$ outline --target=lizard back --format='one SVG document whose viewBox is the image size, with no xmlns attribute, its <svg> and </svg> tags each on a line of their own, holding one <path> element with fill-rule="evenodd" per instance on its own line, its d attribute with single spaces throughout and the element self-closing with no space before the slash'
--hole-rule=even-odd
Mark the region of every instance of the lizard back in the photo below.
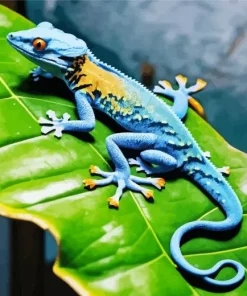
<svg viewBox="0 0 247 296">
<path fill-rule="evenodd" d="M 130 131 L 141 132 L 151 132 L 161 135 L 166 134 L 172 138 L 182 140 L 187 133 L 186 139 L 191 136 L 187 129 L 170 107 L 153 93 L 135 80 L 106 64 L 87 55 L 84 55 L 75 59 L 70 67 L 70 71 L 66 72 L 65 76 L 65 80 L 70 89 L 75 92 L 79 90 L 87 94 L 93 101 L 93 107 L 100 110 L 108 115 L 112 118 L 119 124 Z"/>
</svg>

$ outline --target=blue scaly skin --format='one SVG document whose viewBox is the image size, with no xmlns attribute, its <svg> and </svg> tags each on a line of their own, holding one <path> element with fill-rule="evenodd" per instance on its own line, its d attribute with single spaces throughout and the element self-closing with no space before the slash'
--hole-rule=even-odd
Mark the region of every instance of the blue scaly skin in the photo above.
<svg viewBox="0 0 247 296">
<path fill-rule="evenodd" d="M 231 260 L 222 260 L 213 267 L 206 270 L 201 270 L 190 265 L 183 257 L 180 249 L 181 241 L 185 234 L 195 230 L 217 232 L 225 232 L 235 228 L 240 225 L 242 218 L 242 207 L 236 195 L 226 180 L 222 177 L 221 172 L 227 173 L 228 168 L 219 171 L 207 158 L 181 120 L 187 114 L 189 95 L 202 89 L 207 84 L 199 78 L 194 86 L 186 88 L 186 78 L 181 75 L 176 77 L 179 86 L 179 90 L 173 90 L 169 82 L 164 81 L 154 88 L 154 92 L 171 96 L 174 100 L 174 104 L 171 108 L 154 94 L 139 83 L 112 67 L 98 60 L 87 47 L 86 43 L 72 35 L 55 28 L 49 23 L 43 22 L 35 28 L 8 34 L 7 39 L 12 46 L 30 60 L 40 67 L 33 72 L 36 79 L 39 75 L 49 78 L 54 76 L 63 79 L 74 94 L 80 120 L 69 121 L 70 115 L 66 113 L 58 120 L 54 111 L 49 110 L 47 114 L 51 121 L 41 117 L 42 133 L 46 134 L 55 130 L 55 136 L 60 138 L 63 131 L 91 132 L 95 126 L 95 119 L 93 108 L 101 110 L 125 128 L 128 132 L 114 134 L 106 138 L 107 151 L 115 166 L 115 172 L 105 172 L 94 166 L 89 167 L 91 172 L 102 176 L 103 180 L 84 180 L 85 185 L 91 188 L 111 184 L 117 184 L 117 190 L 115 195 L 109 199 L 109 205 L 118 207 L 120 198 L 125 188 L 141 193 L 148 199 L 153 198 L 153 192 L 144 188 L 138 184 L 152 185 L 160 189 L 166 184 L 163 178 L 142 178 L 130 175 L 130 170 L 128 162 L 120 150 L 124 148 L 130 148 L 141 151 L 140 156 L 137 160 L 130 159 L 130 163 L 138 166 L 149 174 L 169 172 L 176 169 L 188 176 L 203 189 L 210 194 L 224 212 L 226 217 L 224 221 L 217 222 L 203 221 L 190 222 L 177 229 L 171 240 L 171 255 L 179 268 L 211 285 L 232 288 L 243 280 L 245 272 L 244 267 L 238 262 Z M 236 275 L 231 279 L 223 281 L 213 279 L 224 266 L 230 266 L 236 270 Z M 155 168 L 150 165 L 155 164 Z"/>
</svg>

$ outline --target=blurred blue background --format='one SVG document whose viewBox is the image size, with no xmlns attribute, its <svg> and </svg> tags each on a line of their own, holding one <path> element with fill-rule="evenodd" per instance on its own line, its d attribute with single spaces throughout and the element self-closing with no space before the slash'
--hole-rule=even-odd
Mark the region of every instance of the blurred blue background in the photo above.
<svg viewBox="0 0 247 296">
<path fill-rule="evenodd" d="M 247 152 L 247 134 L 246 130 L 247 122 L 247 41 L 246 37 L 247 27 L 247 1 L 210 1 L 206 0 L 190 1 L 154 1 L 141 0 L 109 1 L 103 0 L 93 1 L 73 0 L 69 1 L 47 0 L 39 1 L 29 0 L 25 3 L 27 16 L 36 23 L 46 20 L 51 22 L 59 28 L 72 33 L 85 40 L 90 48 L 98 57 L 139 80 L 142 63 L 150 63 L 155 68 L 155 84 L 158 79 L 165 79 L 173 81 L 175 76 L 180 73 L 189 77 L 192 84 L 198 76 L 208 81 L 207 89 L 196 96 L 205 109 L 209 123 L 232 145 L 239 149 Z M 1 241 L 0 246 L 0 296 L 8 296 L 9 271 L 5 269 L 9 265 L 8 224 L 5 218 L 0 218 Z M 56 246 L 52 237 L 47 234 L 45 242 L 46 254 L 46 260 L 52 262 L 56 254 Z"/>
</svg>

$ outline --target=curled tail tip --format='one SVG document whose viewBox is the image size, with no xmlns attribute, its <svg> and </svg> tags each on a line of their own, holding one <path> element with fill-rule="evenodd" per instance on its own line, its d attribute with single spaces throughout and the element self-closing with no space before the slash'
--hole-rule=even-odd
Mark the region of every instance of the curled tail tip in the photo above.
<svg viewBox="0 0 247 296">
<path fill-rule="evenodd" d="M 237 262 L 233 260 L 223 260 L 219 262 L 210 270 L 217 269 L 211 274 L 213 275 L 218 273 L 222 269 L 225 267 L 232 267 L 237 273 L 233 278 L 226 280 L 218 280 L 214 278 L 212 278 L 209 273 L 209 276 L 202 277 L 204 281 L 212 286 L 229 288 L 233 288 L 239 284 L 244 280 L 245 276 L 245 269 L 242 264 Z"/>
<path fill-rule="evenodd" d="M 245 270 L 244 266 L 240 263 L 236 261 L 232 260 L 222 260 L 217 263 L 211 268 L 206 270 L 202 270 L 192 265 L 185 259 L 180 250 L 181 242 L 185 234 L 189 233 L 190 231 L 195 230 L 205 229 L 213 231 L 217 223 L 219 227 L 219 223 L 222 225 L 222 230 L 231 220 L 227 219 L 221 222 L 211 222 L 206 221 L 194 222 L 190 222 L 184 225 L 177 229 L 172 238 L 170 246 L 171 250 L 171 254 L 174 261 L 180 270 L 196 278 L 200 281 L 206 283 L 212 287 L 218 288 L 223 287 L 221 288 L 232 289 L 239 285 L 245 278 Z M 225 280 L 221 280 L 215 279 L 219 272 L 225 267 L 229 267 L 233 268 L 236 272 L 236 274 L 233 278 Z"/>
</svg>

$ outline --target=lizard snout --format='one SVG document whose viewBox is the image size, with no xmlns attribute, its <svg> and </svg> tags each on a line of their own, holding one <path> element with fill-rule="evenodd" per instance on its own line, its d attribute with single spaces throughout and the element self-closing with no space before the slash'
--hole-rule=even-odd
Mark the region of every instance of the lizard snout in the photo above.
<svg viewBox="0 0 247 296">
<path fill-rule="evenodd" d="M 20 38 L 20 36 L 16 35 L 17 34 L 12 32 L 8 34 L 6 38 L 7 38 L 8 42 L 9 40 L 10 42 L 16 40 L 14 41 L 18 41 Z"/>
</svg>

